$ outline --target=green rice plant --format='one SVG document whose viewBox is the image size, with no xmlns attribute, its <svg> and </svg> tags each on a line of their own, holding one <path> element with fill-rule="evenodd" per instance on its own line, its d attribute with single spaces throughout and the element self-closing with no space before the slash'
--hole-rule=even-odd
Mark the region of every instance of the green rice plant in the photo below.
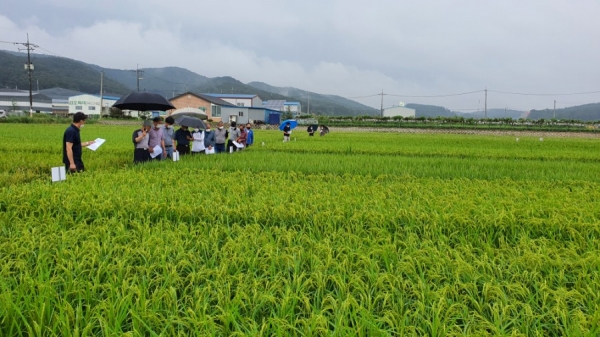
<svg viewBox="0 0 600 337">
<path fill-rule="evenodd" d="M 84 152 L 87 171 L 55 184 L 48 183 L 49 168 L 60 164 L 62 126 L 25 126 L 56 142 L 40 148 L 38 143 L 23 141 L 12 147 L 4 143 L 0 195 L 0 336 L 152 335 L 242 335 L 437 336 L 480 335 L 535 336 L 594 335 L 599 332 L 600 274 L 600 198 L 595 140 L 567 139 L 538 141 L 497 137 L 443 135 L 337 134 L 314 138 L 299 134 L 295 142 L 282 143 L 278 132 L 257 130 L 255 147 L 232 155 L 185 157 L 179 163 L 163 162 L 132 166 L 131 127 L 89 125 L 81 134 L 109 139 L 97 152 Z M 18 142 L 25 125 L 1 125 L 9 142 Z"/>
</svg>

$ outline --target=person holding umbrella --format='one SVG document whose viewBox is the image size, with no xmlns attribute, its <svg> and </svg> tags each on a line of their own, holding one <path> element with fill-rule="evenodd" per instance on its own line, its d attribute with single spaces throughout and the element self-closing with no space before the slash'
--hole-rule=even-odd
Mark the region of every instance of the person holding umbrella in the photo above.
<svg viewBox="0 0 600 337">
<path fill-rule="evenodd" d="M 327 126 L 323 125 L 321 125 L 320 128 L 320 136 L 323 136 L 329 132 L 329 130 Z"/>
<path fill-rule="evenodd" d="M 192 155 L 201 154 L 205 151 L 205 147 L 204 143 L 205 135 L 204 130 L 200 130 L 197 126 L 192 133 L 192 139 L 193 137 L 192 146 Z"/>
<path fill-rule="evenodd" d="M 134 131 L 132 138 L 134 145 L 134 164 L 144 163 L 145 162 L 150 161 L 149 142 L 150 137 L 149 133 L 153 123 L 149 120 L 144 120 L 143 123 L 142 128 Z"/>
<path fill-rule="evenodd" d="M 150 129 L 149 134 L 148 148 L 150 153 L 153 153 L 156 146 L 158 146 L 162 149 L 162 153 L 151 160 L 160 160 L 164 157 L 166 157 L 165 144 L 163 136 L 163 131 L 161 128 L 162 121 L 161 117 L 156 116 L 153 120 L 153 127 Z"/>
<path fill-rule="evenodd" d="M 187 126 L 183 125 L 175 132 L 175 141 L 176 151 L 179 152 L 180 156 L 186 155 L 190 153 L 190 149 L 189 147 L 190 141 L 194 141 L 193 140 L 192 136 Z"/>
<path fill-rule="evenodd" d="M 316 131 L 313 127 L 313 125 L 310 125 L 307 130 L 307 131 L 309 134 L 309 136 L 314 136 L 315 131 Z"/>
<path fill-rule="evenodd" d="M 284 142 L 288 142 L 290 141 L 291 129 L 290 122 L 287 122 L 283 129 Z"/>
</svg>

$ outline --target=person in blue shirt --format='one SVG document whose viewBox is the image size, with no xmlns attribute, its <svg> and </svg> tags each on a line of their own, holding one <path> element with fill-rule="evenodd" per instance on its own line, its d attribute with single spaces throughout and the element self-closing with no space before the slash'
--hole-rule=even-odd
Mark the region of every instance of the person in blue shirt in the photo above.
<svg viewBox="0 0 600 337">
<path fill-rule="evenodd" d="M 246 147 L 247 147 L 251 146 L 254 142 L 254 136 L 252 128 L 251 128 L 252 126 L 249 122 L 246 126 L 247 139 L 246 140 Z"/>
</svg>

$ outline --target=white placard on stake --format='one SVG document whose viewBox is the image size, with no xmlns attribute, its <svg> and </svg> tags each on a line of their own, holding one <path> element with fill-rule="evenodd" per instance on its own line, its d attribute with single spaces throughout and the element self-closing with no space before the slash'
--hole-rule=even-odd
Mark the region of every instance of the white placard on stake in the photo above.
<svg viewBox="0 0 600 337">
<path fill-rule="evenodd" d="M 55 182 L 62 181 L 66 180 L 66 170 L 64 166 L 59 166 L 61 167 L 53 167 L 51 168 L 52 182 Z"/>
<path fill-rule="evenodd" d="M 172 158 L 174 162 L 179 161 L 179 153 L 180 152 L 177 151 L 173 152 L 172 157 Z"/>
<path fill-rule="evenodd" d="M 206 148 L 205 150 L 205 154 L 209 155 L 210 154 L 215 154 L 215 149 L 214 147 L 211 149 Z"/>
</svg>

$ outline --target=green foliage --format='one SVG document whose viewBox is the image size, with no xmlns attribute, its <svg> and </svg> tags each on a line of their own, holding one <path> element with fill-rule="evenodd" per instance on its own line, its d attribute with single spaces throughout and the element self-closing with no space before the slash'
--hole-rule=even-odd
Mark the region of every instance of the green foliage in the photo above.
<svg viewBox="0 0 600 337">
<path fill-rule="evenodd" d="M 40 89 L 58 87 L 96 94 L 100 93 L 100 73 L 84 63 L 64 58 L 52 57 L 33 54 L 32 61 L 35 67 L 33 74 L 33 81 L 39 81 Z M 14 55 L 4 51 L 0 51 L 0 87 L 19 88 L 29 88 L 29 83 L 27 73 L 23 68 L 23 64 L 27 63 L 26 54 Z M 126 94 L 131 91 L 121 84 L 115 81 L 105 77 L 104 82 L 104 92 L 119 94 Z"/>
<path fill-rule="evenodd" d="M 539 139 L 453 135 L 406 135 L 378 133 L 331 133 L 324 137 L 310 137 L 296 129 L 292 136 L 298 140 L 282 144 L 280 131 L 255 130 L 256 145 L 240 153 L 182 158 L 180 162 L 163 162 L 132 166 L 131 133 L 137 126 L 106 126 L 95 124 L 81 130 L 83 141 L 102 137 L 108 140 L 98 151 L 83 150 L 87 171 L 59 183 L 49 184 L 49 167 L 60 165 L 63 125 L 0 125 L 3 136 L 0 148 L 0 248 L 0 335 L 155 335 L 368 336 L 391 335 L 443 336 L 484 335 L 547 336 L 598 335 L 600 316 L 600 177 L 598 173 L 597 139 Z"/>
<path fill-rule="evenodd" d="M 528 117 L 531 119 L 552 119 L 555 115 L 557 119 L 591 121 L 595 121 L 600 120 L 600 103 L 594 103 L 592 104 L 587 104 L 579 106 L 557 109 L 556 112 L 552 109 L 538 110 L 532 110 Z"/>
</svg>

